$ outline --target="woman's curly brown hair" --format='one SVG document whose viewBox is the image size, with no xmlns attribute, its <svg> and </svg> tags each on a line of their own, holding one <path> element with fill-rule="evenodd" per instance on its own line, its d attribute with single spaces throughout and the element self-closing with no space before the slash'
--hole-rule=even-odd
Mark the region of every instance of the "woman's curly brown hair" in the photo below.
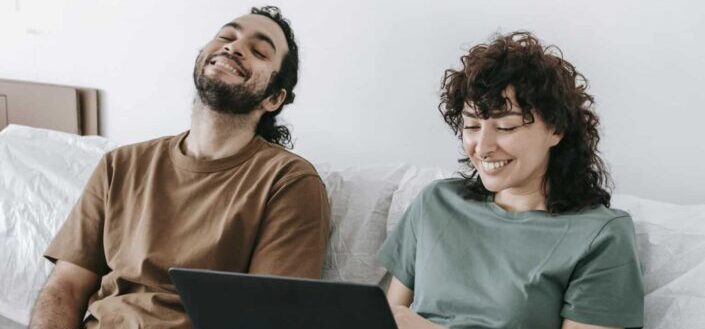
<svg viewBox="0 0 705 329">
<path fill-rule="evenodd" d="M 511 110 L 507 105 L 507 100 L 501 93 L 511 84 L 516 92 L 516 99 L 521 108 L 525 123 L 533 122 L 533 113 L 537 114 L 552 128 L 563 137 L 559 144 L 551 148 L 547 172 L 542 186 L 546 194 L 546 207 L 550 213 L 570 212 L 602 205 L 610 207 L 610 196 L 611 180 L 604 163 L 599 156 L 597 146 L 600 139 L 598 131 L 599 119 L 592 109 L 594 98 L 586 92 L 588 80 L 570 63 L 563 59 L 560 49 L 554 46 L 544 47 L 536 37 L 528 32 L 514 32 L 507 35 L 499 35 L 489 44 L 480 44 L 473 47 L 461 59 L 463 66 L 461 70 L 446 70 L 442 83 L 441 101 L 438 107 L 444 119 L 458 138 L 462 140 L 463 126 L 462 112 L 466 104 L 471 104 L 479 118 L 486 119 L 498 113 Z M 460 161 L 470 165 L 471 173 L 464 174 L 467 198 L 485 201 L 492 193 L 485 188 L 477 171 L 466 157 Z"/>
</svg>

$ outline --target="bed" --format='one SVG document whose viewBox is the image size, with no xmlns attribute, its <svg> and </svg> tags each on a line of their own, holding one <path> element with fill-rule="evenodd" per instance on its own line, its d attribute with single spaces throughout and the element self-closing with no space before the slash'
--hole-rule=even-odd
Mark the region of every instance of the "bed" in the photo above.
<svg viewBox="0 0 705 329">
<path fill-rule="evenodd" d="M 5 252 L 1 253 L 3 271 L 0 271 L 0 280 L 2 287 L 0 294 L 0 328 L 5 329 L 25 328 L 27 312 L 14 306 L 17 302 L 28 303 L 28 299 L 12 299 L 18 297 L 17 292 L 41 281 L 50 268 L 40 260 L 24 261 L 34 256 L 11 254 L 8 250 L 20 251 L 35 242 L 43 244 L 51 232 L 36 231 L 42 227 L 23 221 L 27 216 L 13 216 L 10 212 L 15 212 L 24 207 L 28 209 L 34 207 L 37 203 L 23 202 L 28 196 L 18 195 L 17 189 L 19 182 L 34 179 L 36 171 L 24 172 L 20 174 L 7 168 L 28 168 L 22 165 L 27 161 L 36 161 L 36 165 L 42 165 L 46 157 L 42 154 L 35 154 L 28 157 L 26 153 L 19 155 L 11 150 L 13 138 L 3 137 L 4 146 L 0 146 L 0 153 L 3 159 L 0 165 L 0 220 L 0 245 Z M 51 139 L 50 134 L 54 132 L 64 132 L 73 135 L 99 135 L 98 89 L 0 79 L 0 135 L 7 126 L 13 125 L 10 129 L 22 127 L 31 127 L 48 129 L 46 139 Z M 14 285 L 14 289 L 9 289 L 7 285 Z M 35 187 L 42 186 L 47 184 L 36 184 Z M 36 143 L 44 143 L 41 139 Z M 15 271 L 8 273 L 14 267 Z M 11 207 L 10 202 L 16 203 Z M 23 144 L 18 142 L 15 146 Z"/>
<path fill-rule="evenodd" d="M 20 123 L 15 115 L 11 115 L 9 125 L 0 132 L 0 266 L 0 328 L 26 328 L 34 300 L 52 267 L 40 254 L 63 222 L 97 162 L 104 153 L 118 145 L 105 137 L 94 136 L 96 131 L 84 126 L 89 117 L 95 118 L 93 125 L 97 127 L 97 105 L 94 114 L 82 114 L 80 129 L 60 131 L 43 125 L 48 121 L 45 116 L 56 117 L 60 107 L 65 107 L 70 115 L 85 110 L 85 104 L 78 111 L 68 95 L 63 105 L 54 100 L 36 101 L 45 105 L 37 107 L 34 121 Z M 433 180 L 454 175 L 436 168 L 421 168 L 408 164 L 338 168 L 323 164 L 315 164 L 328 189 L 332 212 L 331 236 L 323 272 L 324 279 L 384 285 L 389 277 L 375 260 L 377 250 L 421 188 Z M 628 195 L 614 195 L 613 206 L 628 211 L 635 221 L 638 249 L 646 287 L 646 329 L 705 328 L 705 204 L 685 206 L 644 199 Z M 2 80 L 0 84 L 0 94 L 10 100 L 10 110 L 14 111 L 12 97 L 42 97 L 46 85 Z M 28 89 L 7 93 L 7 84 L 15 84 L 39 90 L 32 92 Z M 80 95 L 75 87 L 69 94 Z"/>
<path fill-rule="evenodd" d="M 0 79 L 0 130 L 11 124 L 15 124 L 48 129 L 80 135 L 99 135 L 98 114 L 98 90 L 96 89 L 66 86 Z"/>
</svg>

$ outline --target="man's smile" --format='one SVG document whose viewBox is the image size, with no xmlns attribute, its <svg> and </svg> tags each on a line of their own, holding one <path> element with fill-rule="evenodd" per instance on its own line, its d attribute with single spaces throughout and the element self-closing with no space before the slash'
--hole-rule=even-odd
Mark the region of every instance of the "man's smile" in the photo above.
<svg viewBox="0 0 705 329">
<path fill-rule="evenodd" d="M 226 57 L 221 55 L 222 56 L 216 56 L 210 59 L 207 64 L 208 66 L 212 66 L 220 70 L 235 76 L 241 77 L 247 79 L 248 75 L 245 69 L 240 64 L 235 61 L 231 60 Z"/>
</svg>

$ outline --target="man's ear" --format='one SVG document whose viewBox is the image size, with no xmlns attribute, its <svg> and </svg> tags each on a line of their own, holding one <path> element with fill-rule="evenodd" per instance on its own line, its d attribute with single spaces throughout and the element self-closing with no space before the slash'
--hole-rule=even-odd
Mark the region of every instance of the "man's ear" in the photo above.
<svg viewBox="0 0 705 329">
<path fill-rule="evenodd" d="M 262 103 L 262 107 L 265 112 L 273 112 L 280 108 L 280 107 L 286 99 L 287 93 L 285 89 L 280 89 L 278 92 L 274 93 L 265 99 Z"/>
</svg>

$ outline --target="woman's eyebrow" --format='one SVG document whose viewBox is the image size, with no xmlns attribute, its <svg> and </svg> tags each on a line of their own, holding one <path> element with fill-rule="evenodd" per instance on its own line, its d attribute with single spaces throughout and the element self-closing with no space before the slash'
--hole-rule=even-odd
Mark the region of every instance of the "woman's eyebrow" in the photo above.
<svg viewBox="0 0 705 329">
<path fill-rule="evenodd" d="M 490 117 L 495 118 L 502 118 L 508 116 L 516 115 L 517 116 L 522 116 L 524 115 L 520 112 L 511 111 L 509 112 L 500 112 L 495 115 L 490 115 Z M 477 118 L 477 116 L 475 113 L 468 110 L 462 110 L 462 115 L 472 118 Z"/>
</svg>

